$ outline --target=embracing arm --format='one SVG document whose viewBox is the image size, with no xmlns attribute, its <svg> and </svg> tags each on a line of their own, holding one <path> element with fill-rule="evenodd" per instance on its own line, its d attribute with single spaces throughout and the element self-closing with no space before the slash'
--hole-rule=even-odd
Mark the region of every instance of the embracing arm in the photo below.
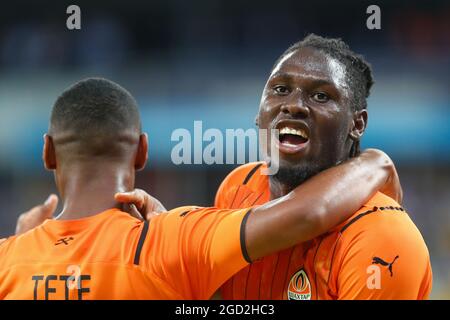
<svg viewBox="0 0 450 320">
<path fill-rule="evenodd" d="M 248 255 L 253 260 L 311 239 L 323 233 L 347 219 L 372 197 L 378 191 L 383 192 L 398 202 L 401 202 L 402 192 L 398 176 L 393 162 L 384 152 L 373 149 L 368 149 L 359 156 L 351 159 L 342 164 L 324 171 L 311 178 L 288 194 L 259 207 L 255 207 L 248 216 L 245 228 L 245 242 Z M 116 194 L 116 200 L 125 203 L 134 203 L 143 215 L 149 218 L 155 213 L 154 200 L 143 190 L 136 189 L 131 192 Z"/>
<path fill-rule="evenodd" d="M 328 169 L 311 178 L 286 195 L 259 207 L 254 208 L 248 217 L 245 228 L 245 241 L 248 257 L 254 260 L 316 237 L 342 222 L 353 214 L 377 192 L 387 184 L 396 181 L 399 190 L 398 177 L 391 159 L 381 151 L 370 149 L 338 166 Z M 401 191 L 389 188 L 394 191 L 389 195 L 397 198 L 401 197 Z"/>
</svg>

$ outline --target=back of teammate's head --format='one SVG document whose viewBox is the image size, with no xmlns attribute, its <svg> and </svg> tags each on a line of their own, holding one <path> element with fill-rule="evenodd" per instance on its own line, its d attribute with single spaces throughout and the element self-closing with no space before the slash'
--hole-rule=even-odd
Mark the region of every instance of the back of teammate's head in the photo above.
<svg viewBox="0 0 450 320">
<path fill-rule="evenodd" d="M 57 165 L 85 162 L 97 163 L 110 161 L 125 162 L 136 160 L 135 169 L 144 167 L 147 156 L 147 140 L 146 135 L 141 133 L 140 115 L 136 101 L 128 91 L 112 81 L 101 78 L 89 78 L 80 81 L 68 88 L 57 98 L 52 110 L 48 135 L 45 136 L 44 155 L 44 161 L 47 169 L 56 169 Z"/>
</svg>

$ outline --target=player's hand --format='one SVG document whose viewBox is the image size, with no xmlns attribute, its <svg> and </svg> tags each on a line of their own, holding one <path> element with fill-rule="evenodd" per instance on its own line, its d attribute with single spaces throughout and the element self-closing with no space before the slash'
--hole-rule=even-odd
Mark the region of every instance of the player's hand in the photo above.
<svg viewBox="0 0 450 320">
<path fill-rule="evenodd" d="M 380 160 L 382 167 L 386 169 L 388 173 L 388 178 L 384 186 L 379 191 L 383 193 L 392 198 L 400 204 L 402 204 L 403 198 L 403 192 L 398 174 L 394 164 L 391 158 L 387 154 L 380 150 L 376 149 L 366 149 L 361 155 L 361 157 L 367 157 L 376 160 Z"/>
<path fill-rule="evenodd" d="M 155 198 L 151 196 L 142 189 L 135 189 L 129 192 L 115 193 L 115 200 L 121 203 L 129 205 L 129 210 L 127 210 L 131 215 L 137 218 L 142 219 L 142 217 L 147 220 L 150 220 L 154 216 L 158 215 L 163 212 L 167 211 L 160 201 Z"/>
<path fill-rule="evenodd" d="M 34 207 L 28 211 L 21 214 L 17 220 L 16 231 L 16 235 L 24 233 L 38 226 L 43 223 L 47 219 L 51 219 L 57 207 L 58 203 L 58 198 L 55 194 L 51 194 L 43 204 Z"/>
</svg>

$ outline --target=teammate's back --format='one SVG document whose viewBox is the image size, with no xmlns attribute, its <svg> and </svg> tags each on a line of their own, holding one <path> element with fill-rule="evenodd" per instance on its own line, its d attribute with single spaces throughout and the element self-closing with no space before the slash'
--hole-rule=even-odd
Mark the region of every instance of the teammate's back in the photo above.
<svg viewBox="0 0 450 320">
<path fill-rule="evenodd" d="M 236 211 L 224 210 L 211 214 L 212 209 L 197 209 L 193 207 L 180 207 L 160 216 L 153 218 L 151 222 L 142 222 L 117 209 L 111 209 L 87 218 L 66 221 L 48 220 L 42 225 L 22 235 L 10 238 L 0 245 L 0 299 L 77 299 L 207 299 L 223 282 L 247 263 L 242 254 L 240 236 L 240 227 L 247 210 Z"/>
<path fill-rule="evenodd" d="M 110 210 L 88 218 L 70 221 L 47 220 L 44 224 L 20 236 L 10 239 L 0 247 L 0 254 L 3 258 L 0 263 L 0 299 L 7 299 L 115 299 L 134 299 L 152 296 L 152 292 L 158 292 L 160 298 L 169 297 L 165 291 L 155 289 L 156 284 L 154 279 L 149 278 L 135 261 L 139 258 L 139 238 L 144 228 L 144 224 L 128 215 L 117 210 Z"/>
</svg>

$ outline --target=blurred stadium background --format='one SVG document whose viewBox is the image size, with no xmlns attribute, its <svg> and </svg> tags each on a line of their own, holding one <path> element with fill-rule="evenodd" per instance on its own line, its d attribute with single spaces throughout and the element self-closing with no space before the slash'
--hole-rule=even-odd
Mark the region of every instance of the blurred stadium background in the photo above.
<svg viewBox="0 0 450 320">
<path fill-rule="evenodd" d="M 71 83 L 88 76 L 104 76 L 120 83 L 135 95 L 141 107 L 144 128 L 150 135 L 150 161 L 146 171 L 139 173 L 138 186 L 148 190 L 170 208 L 184 204 L 212 205 L 215 191 L 221 180 L 235 166 L 229 165 L 174 165 L 170 160 L 170 152 L 175 143 L 169 139 L 175 128 L 193 129 L 193 120 L 203 120 L 203 128 L 253 128 L 261 92 L 273 62 L 291 44 L 311 32 L 326 36 L 342 38 L 372 63 L 376 82 L 369 100 L 369 127 L 362 145 L 384 149 L 397 163 L 405 194 L 404 204 L 422 233 L 430 250 L 434 274 L 433 299 L 450 299 L 450 30 L 450 3 L 443 1 L 402 1 L 376 2 L 381 7 L 382 29 L 371 31 L 366 28 L 366 8 L 371 3 L 363 1 L 268 1 L 132 1 L 17 1 L 2 2 L 0 14 L 0 191 L 3 199 L 0 214 L 0 235 L 5 236 L 13 233 L 17 215 L 45 199 L 48 194 L 55 191 L 52 175 L 44 170 L 41 163 L 42 135 L 46 130 L 50 109 L 57 95 Z M 75 3 L 81 7 L 83 28 L 79 31 L 70 31 L 65 28 L 67 6 Z"/>
</svg>

